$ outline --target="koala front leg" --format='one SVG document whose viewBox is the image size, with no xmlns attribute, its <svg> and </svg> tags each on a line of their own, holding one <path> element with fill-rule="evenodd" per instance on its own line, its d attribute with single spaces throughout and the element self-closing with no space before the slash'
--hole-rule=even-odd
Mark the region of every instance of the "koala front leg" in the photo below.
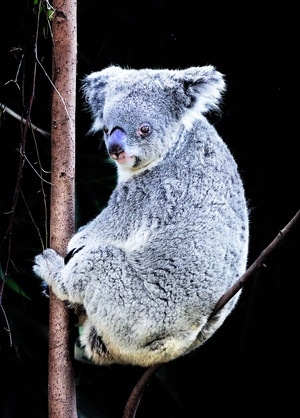
<svg viewBox="0 0 300 418">
<path fill-rule="evenodd" d="M 58 298 L 62 300 L 66 300 L 72 303 L 81 304 L 85 305 L 86 301 L 93 297 L 95 289 L 98 289 L 100 285 L 106 278 L 106 283 L 102 289 L 104 294 L 109 289 L 113 291 L 110 286 L 115 280 L 119 281 L 121 271 L 126 269 L 125 255 L 122 250 L 112 247 L 99 245 L 94 245 L 81 247 L 70 252 L 65 259 L 60 256 L 52 249 L 47 249 L 41 254 L 35 257 L 35 263 L 33 267 L 34 272 L 49 285 Z"/>
<path fill-rule="evenodd" d="M 52 249 L 46 249 L 40 254 L 35 257 L 34 261 L 33 270 L 37 276 L 44 280 L 60 300 L 67 300 L 74 303 L 80 303 L 82 299 L 78 298 L 70 298 L 70 293 L 68 290 L 68 284 L 64 277 L 63 271 L 65 266 L 63 257 L 56 253 L 56 251 Z"/>
</svg>

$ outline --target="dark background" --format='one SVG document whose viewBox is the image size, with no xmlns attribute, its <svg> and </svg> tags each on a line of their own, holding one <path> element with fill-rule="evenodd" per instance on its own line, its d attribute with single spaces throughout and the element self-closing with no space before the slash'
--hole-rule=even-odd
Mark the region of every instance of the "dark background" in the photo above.
<svg viewBox="0 0 300 418">
<path fill-rule="evenodd" d="M 114 170 L 106 162 L 98 137 L 86 135 L 90 125 L 89 115 L 85 112 L 80 91 L 80 81 L 84 75 L 113 63 L 136 68 L 184 68 L 189 66 L 212 64 L 226 76 L 227 86 L 221 115 L 212 115 L 211 120 L 237 160 L 244 182 L 250 210 L 250 235 L 249 266 L 299 210 L 299 136 L 297 131 L 299 116 L 299 65 L 296 61 L 299 47 L 299 33 L 296 22 L 297 11 L 288 4 L 242 3 L 234 7 L 227 3 L 185 1 L 176 5 L 172 1 L 124 2 L 105 3 L 95 0 L 78 1 L 78 77 L 76 191 L 77 225 L 84 224 L 103 207 L 114 185 Z M 191 354 L 162 367 L 147 389 L 138 408 L 137 417 L 176 418 L 226 415 L 237 416 L 294 416 L 299 409 L 298 402 L 299 349 L 298 342 L 299 318 L 298 312 L 299 288 L 299 225 L 268 259 L 266 265 L 245 286 L 237 307 L 224 324 L 207 343 Z M 48 301 L 42 293 L 41 283 L 31 274 L 32 258 L 43 249 L 37 226 L 45 243 L 45 215 L 40 180 L 27 161 L 23 166 L 21 185 L 10 242 L 7 232 L 17 179 L 23 129 L 21 123 L 6 112 L 0 112 L 0 245 L 2 270 L 8 274 L 8 280 L 1 295 L 0 327 L 0 418 L 47 417 L 47 391 Z M 1 2 L 0 17 L 1 38 L 0 49 L 0 101 L 20 115 L 26 116 L 32 95 L 37 13 L 31 1 Z M 136 367 L 101 367 L 75 362 L 79 417 L 120 418 L 129 394 L 144 370 Z M 46 130 L 50 130 L 51 89 L 41 66 L 51 73 L 51 41 L 45 19 L 41 13 L 37 53 L 39 61 L 31 117 L 33 123 Z M 26 142 L 26 158 L 35 166 L 38 151 L 44 169 L 50 171 L 50 139 L 29 133 Z M 48 203 L 49 187 L 45 182 L 44 189 Z M 15 80 L 19 68 L 18 85 L 10 80 Z M 50 181 L 50 174 L 44 174 L 45 180 Z"/>
</svg>

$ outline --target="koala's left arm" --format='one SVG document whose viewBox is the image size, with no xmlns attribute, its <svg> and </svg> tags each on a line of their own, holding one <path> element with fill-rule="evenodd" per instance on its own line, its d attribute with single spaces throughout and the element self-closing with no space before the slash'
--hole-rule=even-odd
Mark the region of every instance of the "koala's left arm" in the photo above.
<svg viewBox="0 0 300 418">
<path fill-rule="evenodd" d="M 36 274 L 50 286 L 59 299 L 63 300 L 67 300 L 71 303 L 84 304 L 84 300 L 88 300 L 90 294 L 97 286 L 101 286 L 101 280 L 107 281 L 106 287 L 110 288 L 109 282 L 122 278 L 126 269 L 126 264 L 125 255 L 123 251 L 112 246 L 105 246 L 97 244 L 83 247 L 74 253 L 67 262 L 52 249 L 47 249 L 41 254 L 35 257 L 33 269 Z M 101 289 L 105 292 L 104 288 Z"/>
</svg>

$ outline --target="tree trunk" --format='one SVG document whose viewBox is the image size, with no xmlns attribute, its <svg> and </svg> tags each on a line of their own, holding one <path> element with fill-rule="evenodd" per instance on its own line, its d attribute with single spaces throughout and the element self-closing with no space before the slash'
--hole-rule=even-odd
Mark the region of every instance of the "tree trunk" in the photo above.
<svg viewBox="0 0 300 418">
<path fill-rule="evenodd" d="M 53 7 L 55 11 L 52 24 L 53 33 L 52 72 L 53 87 L 51 141 L 51 190 L 50 213 L 50 246 L 64 257 L 67 244 L 74 232 L 75 218 L 75 124 L 76 90 L 77 31 L 77 7 L 76 0 L 53 0 Z M 77 418 L 75 385 L 69 344 L 69 318 L 68 311 L 64 303 L 56 298 L 51 291 L 50 296 L 49 341 L 49 370 L 48 383 L 49 395 L 48 399 L 49 407 L 49 418 Z"/>
</svg>

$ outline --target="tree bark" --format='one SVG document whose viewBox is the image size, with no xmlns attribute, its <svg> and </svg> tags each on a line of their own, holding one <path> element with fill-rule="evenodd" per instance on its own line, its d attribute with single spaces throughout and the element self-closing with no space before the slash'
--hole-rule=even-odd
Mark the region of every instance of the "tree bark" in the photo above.
<svg viewBox="0 0 300 418">
<path fill-rule="evenodd" d="M 76 91 L 77 32 L 77 7 L 76 0 L 53 0 L 53 7 L 55 11 L 52 22 L 53 36 L 52 69 L 53 92 L 52 103 L 51 148 L 51 188 L 50 211 L 50 247 L 54 249 L 64 257 L 69 238 L 74 234 L 75 216 L 75 125 Z M 49 336 L 48 400 L 49 408 L 49 418 L 77 418 L 76 397 L 72 363 L 69 344 L 70 338 L 70 324 L 68 311 L 64 303 L 56 298 L 54 294 L 50 291 Z"/>
</svg>

